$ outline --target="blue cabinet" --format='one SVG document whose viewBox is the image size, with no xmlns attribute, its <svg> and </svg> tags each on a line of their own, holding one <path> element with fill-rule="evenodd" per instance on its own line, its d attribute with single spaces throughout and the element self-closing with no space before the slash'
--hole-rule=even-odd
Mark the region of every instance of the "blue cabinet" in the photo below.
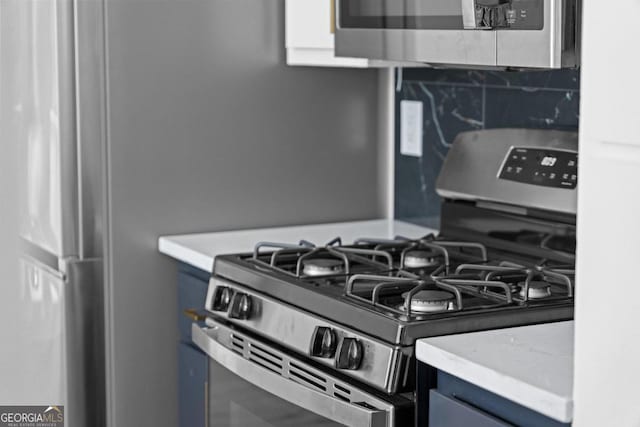
<svg viewBox="0 0 640 427">
<path fill-rule="evenodd" d="M 430 402 L 429 421 L 429 427 L 459 427 L 463 426 L 486 427 L 509 427 L 513 425 L 502 421 L 472 406 L 453 397 L 446 396 L 432 389 L 429 398 Z"/>
<path fill-rule="evenodd" d="M 569 427 L 570 425 L 555 420 L 516 403 L 508 399 L 442 371 L 437 371 L 420 362 L 417 371 L 418 379 L 417 393 L 418 427 L 447 427 L 468 426 L 501 427 L 511 426 L 530 427 Z"/>
<path fill-rule="evenodd" d="M 178 352 L 179 374 L 178 382 L 179 398 L 179 427 L 206 427 L 207 390 L 208 372 L 208 359 L 206 355 L 197 348 L 185 343 L 180 343 Z"/>
<path fill-rule="evenodd" d="M 202 310 L 204 306 L 210 273 L 180 263 L 178 274 L 178 319 L 179 325 L 178 360 L 178 383 L 179 427 L 206 427 L 206 421 L 208 366 L 208 356 L 192 344 L 191 334 L 192 319 L 184 315 L 184 310 L 193 308 Z"/>
<path fill-rule="evenodd" d="M 178 273 L 178 317 L 179 337 L 182 342 L 191 343 L 191 329 L 193 320 L 184 315 L 184 311 L 188 309 L 194 309 L 203 310 L 204 308 L 210 274 L 187 265 L 181 264 Z"/>
</svg>

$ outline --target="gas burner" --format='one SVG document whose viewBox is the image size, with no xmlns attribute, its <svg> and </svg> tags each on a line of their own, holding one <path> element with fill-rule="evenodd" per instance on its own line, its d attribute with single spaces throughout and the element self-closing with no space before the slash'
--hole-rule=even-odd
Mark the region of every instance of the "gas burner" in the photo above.
<svg viewBox="0 0 640 427">
<path fill-rule="evenodd" d="M 542 281 L 530 281 L 528 289 L 528 299 L 540 299 L 549 297 L 552 295 L 551 290 L 551 286 L 548 282 Z M 524 282 L 519 284 L 520 288 L 519 295 L 524 298 L 525 294 L 525 286 Z"/>
<path fill-rule="evenodd" d="M 414 269 L 433 267 L 439 265 L 436 255 L 433 251 L 419 250 L 412 250 L 407 252 L 404 257 L 404 267 Z"/>
<path fill-rule="evenodd" d="M 340 246 L 340 241 L 338 237 L 324 246 L 316 246 L 312 243 L 304 240 L 297 245 L 269 242 L 261 242 L 256 245 L 250 262 L 279 273 L 300 279 L 312 277 L 331 276 L 337 277 L 351 274 L 375 272 L 388 272 L 394 269 L 393 255 L 387 252 L 366 247 Z M 272 250 L 268 251 L 262 250 L 267 248 Z"/>
<path fill-rule="evenodd" d="M 450 310 L 454 309 L 454 300 L 455 298 L 453 294 L 449 292 L 437 290 L 423 290 L 418 292 L 411 298 L 410 307 L 412 312 L 419 313 L 430 313 Z M 401 296 L 406 299 L 408 296 L 409 292 L 405 292 Z"/>
<path fill-rule="evenodd" d="M 309 259 L 303 260 L 303 274 L 310 276 L 320 276 L 340 274 L 344 273 L 344 262 L 338 259 L 322 258 L 313 258 Z"/>
<path fill-rule="evenodd" d="M 513 295 L 520 302 L 525 302 L 529 300 L 555 300 L 573 297 L 573 280 L 575 276 L 575 271 L 573 265 L 561 265 L 549 266 L 546 260 L 531 266 L 527 267 L 511 262 L 503 261 L 496 265 L 483 265 L 461 264 L 456 268 L 456 276 L 449 277 L 438 277 L 442 281 L 461 283 L 457 278 L 470 276 L 471 280 L 464 280 L 468 284 L 492 284 L 481 291 L 486 293 L 496 291 L 500 287 L 509 290 L 509 294 Z"/>
</svg>

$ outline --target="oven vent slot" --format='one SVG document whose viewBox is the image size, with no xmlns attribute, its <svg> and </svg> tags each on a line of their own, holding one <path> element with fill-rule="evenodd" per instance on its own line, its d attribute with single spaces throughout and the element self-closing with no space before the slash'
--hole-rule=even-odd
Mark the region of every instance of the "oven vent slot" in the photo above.
<svg viewBox="0 0 640 427">
<path fill-rule="evenodd" d="M 338 384 L 334 384 L 335 389 L 345 394 L 350 395 L 351 393 L 352 392 L 348 389 Z"/>
<path fill-rule="evenodd" d="M 337 398 L 341 399 L 342 400 L 350 403 L 352 401 L 347 396 L 340 394 L 342 393 L 334 392 L 333 395 Z"/>
<path fill-rule="evenodd" d="M 289 372 L 290 378 L 296 381 L 304 384 L 313 388 L 326 392 L 327 389 L 326 384 L 326 379 L 319 376 L 302 367 L 295 363 L 290 361 L 289 364 Z"/>
<path fill-rule="evenodd" d="M 306 377 L 305 377 L 294 371 L 290 371 L 290 378 L 295 381 L 303 384 L 309 387 L 319 390 L 323 392 L 326 392 L 326 387 L 321 385 L 321 384 L 311 380 Z"/>
<path fill-rule="evenodd" d="M 231 332 L 228 344 L 228 348 L 239 355 L 264 369 L 309 388 L 349 403 L 369 408 L 374 408 L 373 404 L 377 403 L 367 395 L 356 388 L 352 388 L 349 384 L 333 378 L 322 371 L 295 360 L 290 356 L 249 337 Z"/>
<path fill-rule="evenodd" d="M 325 384 L 326 383 L 326 379 L 320 376 L 301 366 L 294 362 L 290 362 L 290 369 L 291 371 L 295 370 L 299 372 L 301 372 L 310 377 Z"/>
<path fill-rule="evenodd" d="M 333 396 L 347 402 L 351 402 L 352 401 L 351 396 L 351 390 L 339 384 L 335 383 L 333 385 Z"/>
<path fill-rule="evenodd" d="M 283 363 L 283 359 L 279 356 L 270 351 L 265 348 L 254 343 L 249 343 L 248 346 L 249 360 L 254 362 L 281 375 L 284 367 Z"/>
<path fill-rule="evenodd" d="M 231 334 L 231 349 L 235 352 L 241 355 L 244 353 L 245 341 L 243 337 L 235 335 L 236 334 Z"/>
</svg>

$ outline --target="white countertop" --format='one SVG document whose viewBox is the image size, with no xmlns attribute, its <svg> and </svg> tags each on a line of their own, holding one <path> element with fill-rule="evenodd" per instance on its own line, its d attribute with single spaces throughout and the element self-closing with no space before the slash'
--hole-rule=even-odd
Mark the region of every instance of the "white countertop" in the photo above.
<svg viewBox="0 0 640 427">
<path fill-rule="evenodd" d="M 158 244 L 160 252 L 180 261 L 184 262 L 207 272 L 212 272 L 214 257 L 219 254 L 239 253 L 252 251 L 256 243 L 264 241 L 286 243 L 297 243 L 303 239 L 319 244 L 325 243 L 336 237 L 341 237 L 345 245 L 351 243 L 358 238 L 392 238 L 398 235 L 414 238 L 421 237 L 435 230 L 400 221 L 388 220 L 376 220 L 295 226 L 193 234 L 168 236 L 160 236 Z"/>
<path fill-rule="evenodd" d="M 573 417 L 573 363 L 574 321 L 554 323 L 422 339 L 417 342 L 416 351 L 418 360 L 561 422 L 570 423 Z"/>
</svg>

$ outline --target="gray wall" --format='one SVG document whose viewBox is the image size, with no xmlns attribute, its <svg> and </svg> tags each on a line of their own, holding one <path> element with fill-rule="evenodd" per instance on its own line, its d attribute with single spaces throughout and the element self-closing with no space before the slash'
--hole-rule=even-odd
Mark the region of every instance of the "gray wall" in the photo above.
<svg viewBox="0 0 640 427">
<path fill-rule="evenodd" d="M 109 224 L 108 343 L 109 347 L 108 390 L 112 405 L 110 426 L 174 426 L 177 421 L 176 291 L 174 262 L 156 253 L 158 235 L 301 223 L 372 218 L 383 214 L 378 191 L 379 170 L 377 137 L 377 75 L 376 71 L 300 68 L 284 66 L 284 2 L 280 0 L 109 0 L 107 6 L 108 94 L 110 106 L 107 156 L 110 163 L 108 195 L 110 203 Z"/>
</svg>

